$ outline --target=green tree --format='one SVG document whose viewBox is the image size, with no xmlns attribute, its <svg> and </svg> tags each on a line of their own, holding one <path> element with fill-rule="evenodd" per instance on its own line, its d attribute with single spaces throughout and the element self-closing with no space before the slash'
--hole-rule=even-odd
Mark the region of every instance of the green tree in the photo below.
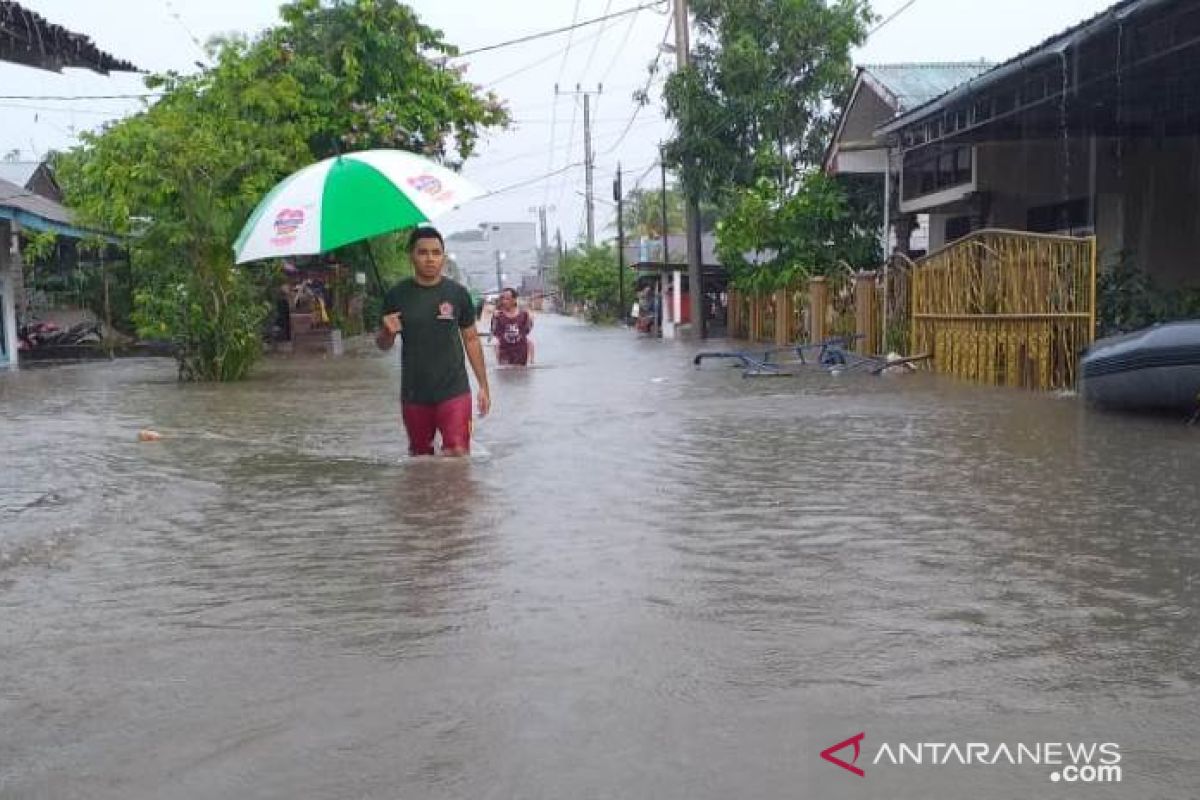
<svg viewBox="0 0 1200 800">
<path fill-rule="evenodd" d="M 642 236 L 657 238 L 662 236 L 662 206 L 663 194 L 661 190 L 636 188 L 627 192 L 624 198 L 624 223 L 626 235 L 630 237 Z M 684 195 L 678 187 L 668 186 L 666 193 L 667 207 L 667 222 L 670 234 L 679 235 L 684 234 Z M 701 230 L 709 231 L 714 229 L 719 215 L 717 207 L 713 203 L 701 202 Z M 616 229 L 615 219 L 610 228 Z"/>
<path fill-rule="evenodd" d="M 589 248 L 583 247 L 566 253 L 560 264 L 558 276 L 559 286 L 567 302 L 586 304 L 589 318 L 593 321 L 615 320 L 624 312 L 619 307 L 618 277 L 625 282 L 625 298 L 630 302 L 633 296 L 633 277 L 630 269 L 620 273 L 615 249 L 609 245 Z"/>
<path fill-rule="evenodd" d="M 279 179 L 306 164 L 343 151 L 377 147 L 403 147 L 456 164 L 470 156 L 482 131 L 507 122 L 507 113 L 494 94 L 482 94 L 441 61 L 457 51 L 397 0 L 297 0 L 281 7 L 283 23 L 252 40 L 233 36 L 211 42 L 216 66 L 195 75 L 150 75 L 145 84 L 164 93 L 160 100 L 140 113 L 82 138 L 82 145 L 59 157 L 59 174 L 68 198 L 88 225 L 131 237 L 137 289 L 135 318 L 141 335 L 172 339 L 178 346 L 181 378 L 231 381 L 244 376 L 260 350 L 257 337 L 268 308 L 255 289 L 267 273 L 263 267 L 233 268 L 231 244 L 252 208 Z M 366 258 L 364 246 L 348 252 L 348 262 Z M 393 247 L 385 243 L 382 254 L 390 258 Z"/>
<path fill-rule="evenodd" d="M 863 41 L 872 16 L 866 0 L 692 0 L 697 39 L 688 69 L 676 71 L 668 80 L 664 92 L 667 116 L 677 122 L 677 134 L 665 146 L 666 161 L 679 167 L 684 190 L 689 196 L 719 201 L 724 193 L 736 188 L 754 186 L 763 176 L 777 181 L 782 192 L 802 167 L 818 162 L 827 142 L 836 110 L 853 80 L 850 49 Z"/>
<path fill-rule="evenodd" d="M 836 180 L 814 170 L 808 172 L 799 184 L 781 199 L 773 182 L 763 179 L 757 187 L 737 190 L 729 211 L 718 225 L 717 254 L 739 288 L 769 291 L 789 285 L 798 278 L 830 274 L 836 270 L 874 261 L 878 252 L 878 229 L 862 223 L 861 216 L 852 212 L 846 194 Z"/>
<path fill-rule="evenodd" d="M 670 76 L 664 92 L 667 116 L 677 121 L 677 135 L 664 146 L 665 158 L 678 169 L 685 194 L 718 204 L 722 219 L 718 229 L 719 252 L 740 285 L 777 285 L 802 272 L 820 272 L 842 259 L 856 264 L 874 260 L 872 238 L 860 235 L 872 225 L 871 211 L 848 202 L 841 186 L 814 174 L 833 127 L 837 108 L 852 81 L 851 48 L 863 41 L 872 15 L 866 0 L 693 0 L 698 38 L 689 67 Z M 746 253 L 759 253 L 757 259 L 746 259 Z"/>
</svg>

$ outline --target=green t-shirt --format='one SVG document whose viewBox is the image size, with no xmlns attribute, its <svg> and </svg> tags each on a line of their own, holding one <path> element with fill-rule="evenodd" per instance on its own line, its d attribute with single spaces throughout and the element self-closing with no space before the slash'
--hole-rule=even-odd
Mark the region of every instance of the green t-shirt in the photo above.
<svg viewBox="0 0 1200 800">
<path fill-rule="evenodd" d="M 435 286 L 421 286 L 412 277 L 402 280 L 390 289 L 384 297 L 383 314 L 398 312 L 401 316 L 401 402 L 425 405 L 436 404 L 471 391 L 466 369 L 461 329 L 474 327 L 476 323 L 474 309 L 467 288 L 445 276 Z"/>
</svg>

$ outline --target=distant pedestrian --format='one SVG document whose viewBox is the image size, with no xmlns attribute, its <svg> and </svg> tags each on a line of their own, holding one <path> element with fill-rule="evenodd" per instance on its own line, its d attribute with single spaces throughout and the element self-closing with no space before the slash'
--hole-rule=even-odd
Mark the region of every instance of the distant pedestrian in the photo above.
<svg viewBox="0 0 1200 800">
<path fill-rule="evenodd" d="M 534 345 L 529 336 L 533 326 L 532 318 L 528 311 L 518 308 L 517 291 L 511 288 L 505 288 L 500 295 L 499 306 L 492 317 L 491 330 L 497 345 L 497 362 L 504 365 L 532 365 Z"/>
</svg>

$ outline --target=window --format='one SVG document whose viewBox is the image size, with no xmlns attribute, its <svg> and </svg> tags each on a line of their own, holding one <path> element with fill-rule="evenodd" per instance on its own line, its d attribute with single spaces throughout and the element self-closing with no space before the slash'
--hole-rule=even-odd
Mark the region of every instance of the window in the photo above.
<svg viewBox="0 0 1200 800">
<path fill-rule="evenodd" d="M 968 145 L 937 145 L 924 148 L 919 152 L 905 155 L 904 163 L 903 199 L 907 200 L 969 184 L 973 181 L 973 169 L 972 148 Z"/>
</svg>

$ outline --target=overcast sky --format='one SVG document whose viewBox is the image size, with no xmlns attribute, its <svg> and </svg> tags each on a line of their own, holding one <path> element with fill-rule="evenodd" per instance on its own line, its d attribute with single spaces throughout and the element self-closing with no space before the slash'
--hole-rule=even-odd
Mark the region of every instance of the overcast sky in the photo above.
<svg viewBox="0 0 1200 800">
<path fill-rule="evenodd" d="M 659 110 L 659 95 L 633 119 L 632 91 L 646 84 L 648 63 L 653 60 L 668 28 L 667 14 L 644 11 L 608 23 L 469 58 L 469 80 L 493 88 L 507 100 L 515 120 L 514 129 L 487 138 L 464 172 L 489 190 L 497 191 L 583 160 L 582 100 L 574 95 L 555 95 L 555 83 L 563 92 L 604 87 L 592 101 L 598 239 L 612 234 L 611 186 L 618 160 L 623 165 L 626 189 L 639 182 L 657 187 L 656 149 L 668 129 Z M 975 60 L 1002 61 L 1113 4 L 1107 0 L 875 0 L 875 12 L 885 23 L 856 54 L 857 63 Z M 102 48 L 145 69 L 193 71 L 205 56 L 199 44 L 213 34 L 231 31 L 256 32 L 276 22 L 276 0 L 20 0 L 24 6 L 67 28 L 88 35 Z M 138 75 L 100 76 L 72 69 L 61 75 L 0 63 L 0 156 L 18 148 L 24 158 L 39 156 L 49 149 L 70 147 L 76 131 L 92 129 L 137 107 L 137 100 L 60 100 L 13 98 L 34 95 L 92 96 L 144 92 Z M 639 5 L 641 0 L 412 0 L 409 5 L 462 49 L 470 49 Z M 584 169 L 577 166 L 558 176 L 476 202 L 438 223 L 448 232 L 489 221 L 533 220 L 539 205 L 554 206 L 549 228 L 560 227 L 568 244 L 583 232 Z M 663 66 L 674 64 L 674 54 L 661 54 Z"/>
</svg>

